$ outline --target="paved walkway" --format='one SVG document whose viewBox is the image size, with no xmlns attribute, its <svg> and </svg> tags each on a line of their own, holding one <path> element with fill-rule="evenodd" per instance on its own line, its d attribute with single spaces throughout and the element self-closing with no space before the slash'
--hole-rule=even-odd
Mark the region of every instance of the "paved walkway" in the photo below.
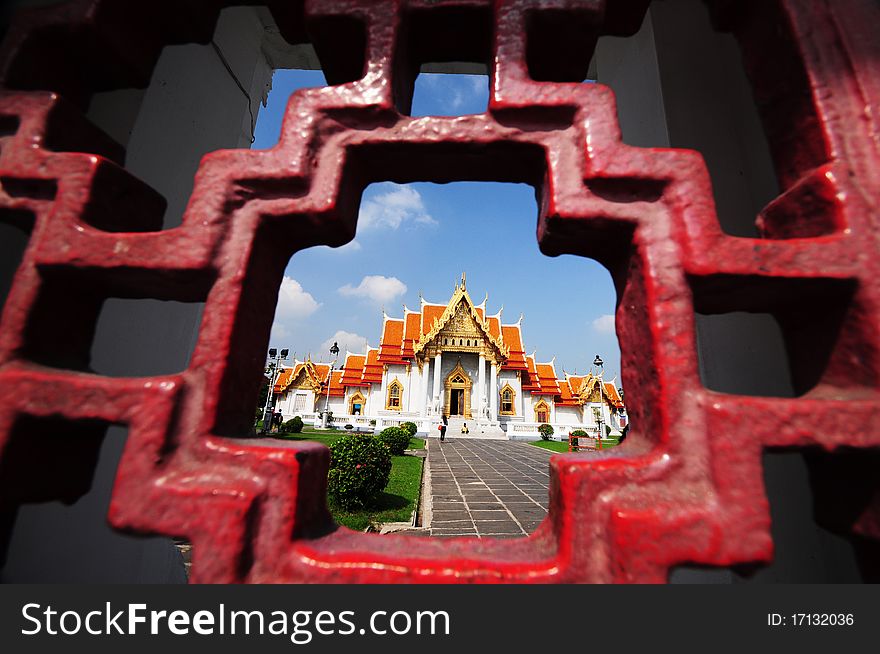
<svg viewBox="0 0 880 654">
<path fill-rule="evenodd" d="M 486 536 L 506 538 L 519 537 L 532 533 L 545 517 L 548 509 L 549 463 L 551 452 L 521 442 L 471 439 L 448 436 L 444 443 L 435 438 L 427 439 L 430 492 L 430 523 L 427 530 L 433 536 Z"/>
</svg>

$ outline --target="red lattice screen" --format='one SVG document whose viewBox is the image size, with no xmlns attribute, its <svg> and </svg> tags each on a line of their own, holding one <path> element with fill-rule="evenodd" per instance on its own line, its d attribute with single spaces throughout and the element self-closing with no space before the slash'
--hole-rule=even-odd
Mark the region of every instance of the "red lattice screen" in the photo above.
<svg viewBox="0 0 880 654">
<path fill-rule="evenodd" d="M 783 193 L 759 217 L 763 239 L 726 236 L 718 226 L 708 174 L 699 153 L 630 147 L 621 143 L 613 94 L 606 86 L 581 84 L 597 36 L 633 34 L 643 18 L 648 0 L 428 0 L 268 2 L 287 41 L 300 42 L 306 32 L 316 45 L 330 87 L 296 93 L 289 106 L 280 141 L 271 151 L 217 151 L 203 158 L 182 226 L 160 232 L 163 199 L 120 167 L 121 149 L 84 119 L 81 108 L 96 91 L 145 85 L 164 44 L 208 41 L 220 7 L 237 3 L 216 0 L 155 2 L 83 0 L 23 15 L 11 29 L 0 54 L 4 89 L 0 101 L 0 220 L 19 222 L 32 231 L 4 310 L 0 340 L 0 429 L 3 505 L 75 495 L 94 460 L 94 424 L 126 424 L 130 432 L 113 493 L 109 519 L 117 528 L 187 537 L 194 543 L 194 582 L 650 582 L 666 580 L 669 568 L 684 562 L 720 566 L 767 560 L 773 555 L 760 457 L 766 447 L 876 448 L 880 443 L 878 412 L 878 199 L 880 195 L 880 45 L 876 5 L 866 0 L 712 2 L 717 22 L 739 39 L 772 147 Z M 624 348 L 622 366 L 633 430 L 624 448 L 552 458 L 550 516 L 533 536 L 512 541 L 375 536 L 334 528 L 324 504 L 328 451 L 314 444 L 281 449 L 229 438 L 247 433 L 252 419 L 277 290 L 290 255 L 315 244 L 340 245 L 353 238 L 360 191 L 376 180 L 417 181 L 493 180 L 530 183 L 540 194 L 539 242 L 544 252 L 592 256 L 610 268 L 618 290 L 617 329 Z M 197 345 L 187 370 L 163 377 L 112 379 L 84 372 L 99 304 L 107 296 L 206 302 Z M 797 399 L 730 396 L 709 391 L 699 382 L 694 313 L 750 310 L 776 314 L 787 338 Z M 420 62 L 488 60 L 491 95 L 487 114 L 456 118 L 406 117 Z M 43 420 L 70 422 L 67 464 L 49 474 L 39 466 Z M 852 529 L 868 538 L 880 535 L 876 500 L 852 514 Z M 65 315 L 62 340 L 50 316 Z"/>
</svg>

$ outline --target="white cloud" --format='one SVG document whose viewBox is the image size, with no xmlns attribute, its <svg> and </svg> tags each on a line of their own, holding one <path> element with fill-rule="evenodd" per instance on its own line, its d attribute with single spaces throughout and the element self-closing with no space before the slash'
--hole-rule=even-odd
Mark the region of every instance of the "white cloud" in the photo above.
<svg viewBox="0 0 880 654">
<path fill-rule="evenodd" d="M 340 361 L 344 357 L 346 350 L 356 353 L 365 353 L 367 348 L 367 339 L 355 333 L 339 330 L 332 336 L 323 342 L 320 346 L 320 353 L 328 352 L 333 343 L 337 343 L 340 350 Z"/>
<path fill-rule="evenodd" d="M 592 321 L 592 325 L 595 331 L 601 334 L 615 335 L 615 318 L 613 314 L 606 314 Z"/>
<path fill-rule="evenodd" d="M 434 225 L 438 222 L 428 214 L 420 194 L 412 187 L 389 182 L 383 185 L 389 190 L 361 203 L 358 224 L 359 229 L 374 229 L 387 228 L 397 230 L 403 223 Z"/>
<path fill-rule="evenodd" d="M 291 336 L 291 332 L 284 326 L 276 321 L 272 325 L 270 335 L 270 343 L 276 343 L 289 340 Z"/>
<path fill-rule="evenodd" d="M 348 297 L 355 297 L 371 301 L 377 304 L 388 305 L 401 296 L 407 291 L 407 286 L 396 277 L 386 277 L 379 275 L 368 275 L 363 278 L 358 286 L 354 287 L 349 283 L 337 289 L 341 295 Z"/>
<path fill-rule="evenodd" d="M 453 88 L 451 96 L 447 96 L 452 109 L 457 111 L 463 107 L 466 101 L 470 101 L 478 94 L 485 89 L 487 83 L 485 77 L 474 75 L 463 75 L 462 77 L 466 82 L 464 87 L 457 87 Z"/>
<path fill-rule="evenodd" d="M 350 252 L 359 251 L 362 249 L 362 245 L 357 240 L 353 240 L 348 243 L 336 249 L 339 252 Z"/>
<path fill-rule="evenodd" d="M 311 294 L 305 291 L 298 281 L 285 275 L 280 287 L 275 314 L 275 321 L 298 319 L 308 317 L 318 309 L 320 305 Z"/>
<path fill-rule="evenodd" d="M 419 76 L 420 80 L 424 79 L 423 83 L 431 95 L 434 102 L 439 104 L 447 112 L 457 115 L 467 102 L 471 102 L 480 97 L 486 97 L 488 83 L 488 79 L 486 75 L 454 74 L 424 73 Z"/>
</svg>

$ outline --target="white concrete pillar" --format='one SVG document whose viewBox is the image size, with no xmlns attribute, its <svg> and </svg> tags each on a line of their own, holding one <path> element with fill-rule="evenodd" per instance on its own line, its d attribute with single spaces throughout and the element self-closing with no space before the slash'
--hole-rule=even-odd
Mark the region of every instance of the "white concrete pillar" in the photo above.
<svg viewBox="0 0 880 654">
<path fill-rule="evenodd" d="M 430 360 L 426 358 L 423 364 L 421 372 L 421 385 L 420 392 L 421 402 L 420 413 L 423 417 L 427 417 L 430 415 L 429 406 L 430 401 L 429 392 L 429 378 Z"/>
<path fill-rule="evenodd" d="M 431 400 L 432 402 L 437 401 L 436 415 L 439 415 L 442 410 L 440 407 L 440 377 L 442 360 L 441 353 L 438 352 L 435 356 L 434 361 L 434 366 L 433 389 Z"/>
<path fill-rule="evenodd" d="M 383 371 L 381 383 L 381 404 L 380 408 L 385 410 L 387 399 L 387 391 L 389 372 L 387 366 L 383 367 Z"/>
<path fill-rule="evenodd" d="M 497 365 L 494 361 L 491 365 L 490 382 L 490 418 L 493 422 L 497 420 L 498 393 L 497 388 Z"/>
<path fill-rule="evenodd" d="M 484 400 L 488 395 L 487 393 L 485 375 L 485 356 L 481 353 L 479 356 L 477 400 L 477 415 L 479 418 L 483 418 L 485 409 Z"/>
<path fill-rule="evenodd" d="M 405 411 L 410 412 L 416 410 L 416 403 L 418 403 L 420 378 L 419 374 L 415 366 L 411 366 L 409 370 L 408 380 L 405 392 L 406 401 L 404 409 Z"/>
</svg>

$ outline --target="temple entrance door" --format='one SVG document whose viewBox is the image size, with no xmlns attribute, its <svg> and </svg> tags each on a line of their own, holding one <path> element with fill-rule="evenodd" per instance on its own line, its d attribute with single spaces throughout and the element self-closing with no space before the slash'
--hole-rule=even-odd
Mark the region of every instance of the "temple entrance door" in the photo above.
<svg viewBox="0 0 880 654">
<path fill-rule="evenodd" d="M 452 389 L 450 401 L 450 415 L 457 416 L 464 414 L 464 389 Z"/>
<path fill-rule="evenodd" d="M 462 416 L 467 418 L 471 418 L 471 412 L 470 399 L 472 384 L 470 377 L 459 362 L 453 371 L 447 375 L 445 382 L 445 392 L 444 413 L 449 416 Z"/>
</svg>

